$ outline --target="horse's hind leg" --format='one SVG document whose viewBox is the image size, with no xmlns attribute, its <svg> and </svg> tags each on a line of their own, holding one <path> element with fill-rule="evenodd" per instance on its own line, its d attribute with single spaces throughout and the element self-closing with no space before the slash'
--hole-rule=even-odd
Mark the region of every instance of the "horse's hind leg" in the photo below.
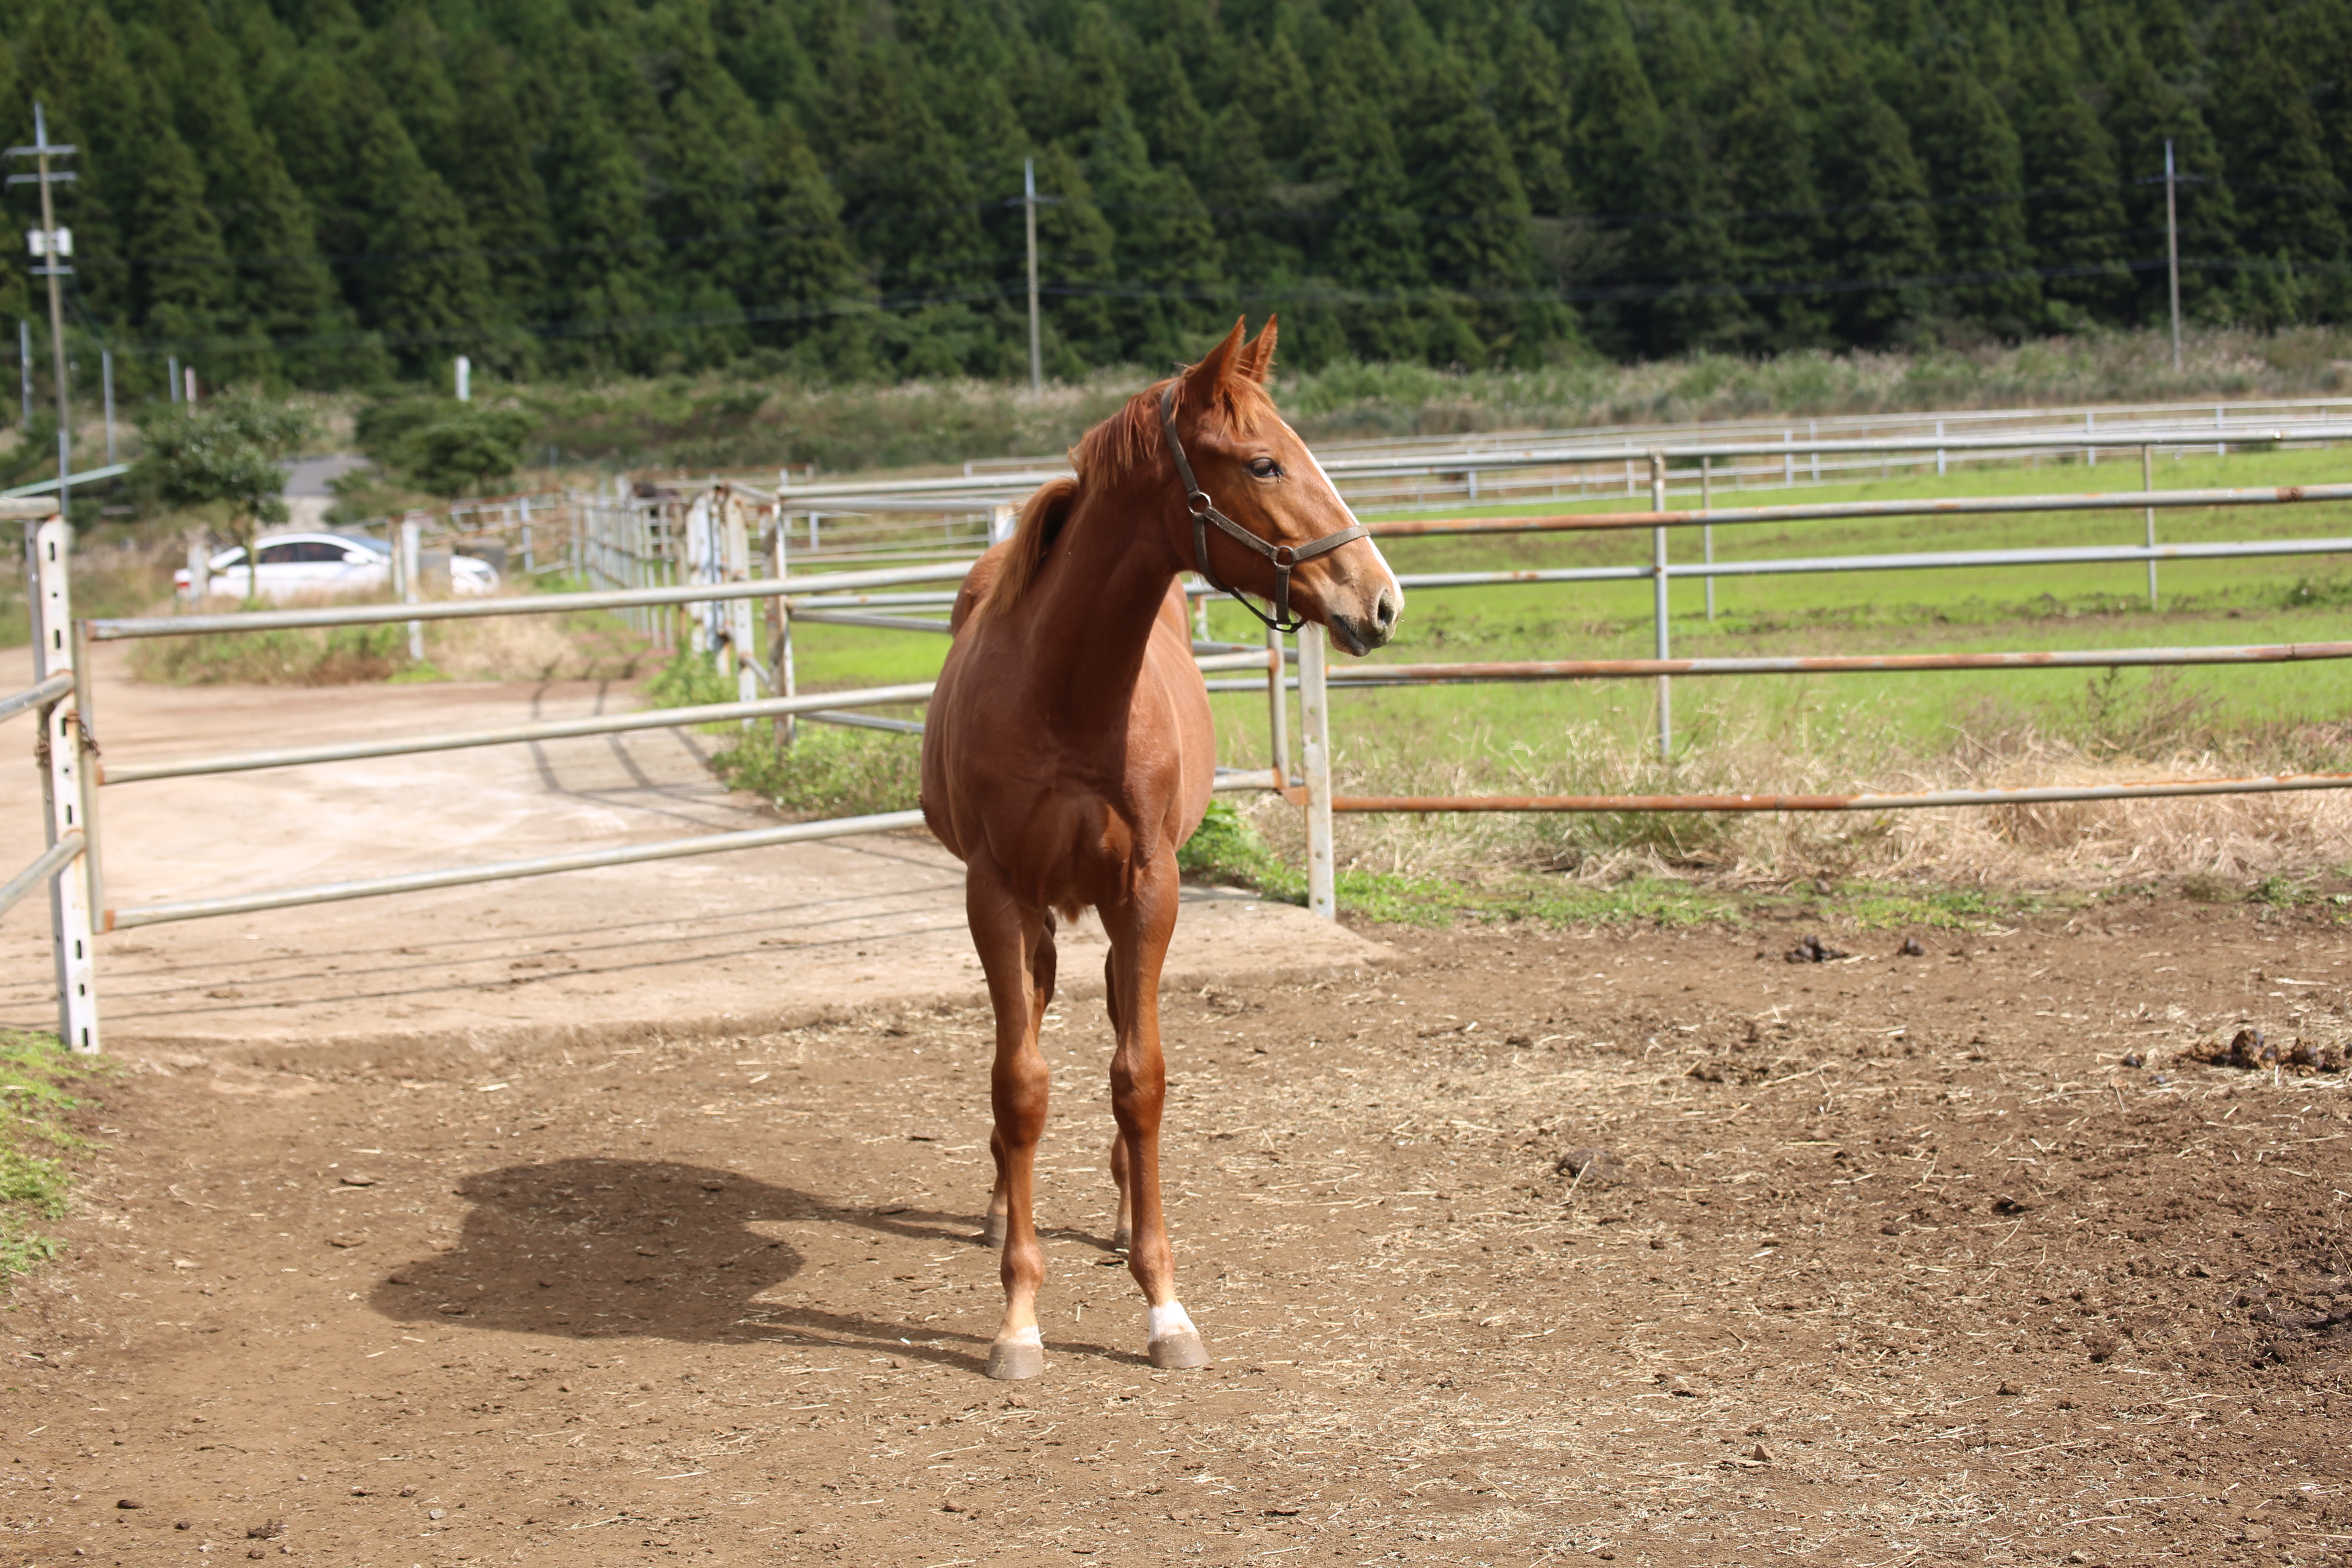
<svg viewBox="0 0 2352 1568">
<path fill-rule="evenodd" d="M 967 870 L 967 913 L 973 939 L 988 979 L 996 1027 L 996 1049 L 991 1079 L 994 1120 L 990 1144 L 997 1173 L 990 1215 L 990 1230 L 1002 1219 L 1002 1275 L 1006 1299 L 1003 1316 L 991 1348 L 987 1369 L 992 1377 L 1013 1379 L 1039 1376 L 1045 1366 L 1034 1301 L 1043 1278 L 1043 1259 L 1032 1213 L 1034 1155 L 1047 1112 L 1048 1071 L 1037 1046 L 1037 1032 L 1053 990 L 1055 961 L 1050 914 L 1021 909 L 992 866 L 976 859 Z"/>
<path fill-rule="evenodd" d="M 1165 1067 L 1160 1041 L 1157 1005 L 1160 971 L 1175 923 L 1178 883 L 1171 855 L 1139 880 L 1132 900 L 1121 910 L 1104 910 L 1117 976 L 1110 988 L 1118 1041 L 1110 1071 L 1113 1107 L 1126 1156 L 1121 1199 L 1131 1226 L 1129 1267 L 1148 1304 L 1147 1351 L 1154 1366 L 1174 1369 L 1204 1366 L 1209 1359 L 1201 1337 L 1177 1297 L 1172 1253 L 1166 1229 L 1159 1172 L 1159 1138 L 1165 1095 Z"/>
</svg>

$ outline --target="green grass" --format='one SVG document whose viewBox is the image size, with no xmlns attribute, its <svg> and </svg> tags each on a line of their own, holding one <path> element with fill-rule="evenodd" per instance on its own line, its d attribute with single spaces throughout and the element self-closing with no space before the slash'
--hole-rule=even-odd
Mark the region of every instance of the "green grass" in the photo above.
<svg viewBox="0 0 2352 1568">
<path fill-rule="evenodd" d="M 102 1071 L 100 1062 L 68 1054 L 51 1036 L 0 1030 L 0 1287 L 55 1255 L 57 1243 L 43 1233 L 42 1226 L 65 1215 L 71 1184 L 68 1159 L 88 1145 L 71 1126 L 70 1114 L 84 1103 L 81 1097 Z"/>
<path fill-rule="evenodd" d="M 1858 573 L 1719 581 L 1717 620 L 1706 620 L 1701 584 L 1675 584 L 1668 630 L 1675 656 L 1933 651 L 2336 640 L 2352 637 L 2352 560 L 2322 556 L 2163 563 L 2159 609 L 2148 609 L 2142 564 Z M 1854 732 L 1933 748 L 1969 725 L 2032 723 L 2048 733 L 2115 749 L 2200 729 L 2240 731 L 2342 719 L 2344 669 L 2319 663 L 2259 668 L 1814 676 L 1680 681 L 1675 691 L 1688 741 L 1737 719 L 1802 735 L 1832 751 Z M 1397 640 L 1373 658 L 1382 663 L 1644 656 L 1653 651 L 1650 585 L 1634 583 L 1507 585 L 1412 593 Z M 1372 742 L 1431 754 L 1463 752 L 1474 729 L 1501 746 L 1583 723 L 1625 737 L 1651 731 L 1654 687 L 1645 681 L 1348 691 L 1335 706 L 1335 748 L 1360 758 Z M 2140 512 L 1784 523 L 1717 528 L 1718 560 L 2140 542 Z M 1806 489 L 1717 492 L 1722 504 L 2065 492 L 2138 485 L 2137 457 L 2100 463 L 1994 468 Z M 1646 531 L 1596 535 L 1391 541 L 1386 552 L 1400 573 L 1639 563 L 1648 557 Z M 803 689 L 818 689 L 931 679 L 946 654 L 946 638 L 811 624 L 794 631 Z M 2160 541 L 2352 536 L 2352 504 L 2160 512 Z M 2323 451 L 2199 457 L 2158 465 L 2163 488 L 2340 481 L 2352 474 L 2346 454 Z M 1218 699 L 1222 755 L 1230 765 L 1264 765 L 1264 701 L 1238 695 Z M 1622 497 L 1464 510 L 1472 517 L 1622 509 Z M 1252 641 L 1255 627 L 1238 608 L 1219 605 L 1211 613 L 1213 636 Z M 1696 531 L 1676 531 L 1670 545 L 1678 561 L 1698 555 Z"/>
<path fill-rule="evenodd" d="M 2343 667 L 2313 663 L 2273 667 L 1690 679 L 1674 683 L 1677 771 L 1654 760 L 1655 683 L 1643 680 L 1339 691 L 1334 701 L 1334 768 L 1343 788 L 1456 792 L 1750 787 L 1777 767 L 1776 788 L 1904 787 L 2005 746 L 2044 747 L 2043 759 L 2162 761 L 2205 749 L 2251 768 L 2352 769 Z M 2352 563 L 2331 556 L 2163 563 L 2159 608 L 2147 607 L 2144 565 L 1893 572 L 1723 581 L 1711 623 L 1698 583 L 1675 584 L 1669 633 L 1675 654 L 1713 655 L 2109 647 L 2352 639 Z M 1777 875 L 1867 879 L 1903 829 L 1885 819 L 1828 818 L 1794 825 L 1778 844 L 1736 818 L 1630 815 L 1566 818 L 1342 818 L 1342 904 L 1378 918 L 1720 918 L 1691 883 L 1625 881 L 1627 869 L 1733 872 L 1739 886 Z M 1652 651 L 1651 587 L 1639 583 L 1492 586 L 1413 593 L 1398 637 L 1376 660 L 1426 663 L 1645 655 Z M 2140 512 L 1721 525 L 1717 559 L 2139 541 Z M 1719 504 L 2075 492 L 2140 486 L 2137 452 L 2103 460 L 1903 474 L 1831 488 L 1737 492 L 1718 487 Z M 949 646 L 945 637 L 804 624 L 794 634 L 803 690 L 886 684 L 935 677 Z M 1650 540 L 1634 533 L 1395 541 L 1389 555 L 1402 573 L 1643 562 Z M 2352 536 L 2352 503 L 2159 513 L 2158 538 L 2172 541 Z M 2340 453 L 2278 452 L 2163 461 L 2156 482 L 2169 489 L 2336 481 L 2352 467 Z M 1862 926 L 1943 924 L 1995 918 L 1960 894 L 1923 893 L 1908 877 L 1850 897 L 1844 917 Z M 1207 870 L 1286 898 L 1302 897 L 1291 833 L 1251 854 L 1224 844 Z M 1213 698 L 1224 763 L 1265 766 L 1265 701 L 1246 692 Z M 832 779 L 872 776 L 886 742 L 863 738 L 856 769 L 814 751 L 805 764 Z M 1213 609 L 1213 636 L 1255 641 L 1255 624 L 1230 605 Z M 797 763 L 769 758 L 759 787 L 781 801 Z M 1489 516 L 1580 510 L 1553 500 L 1478 510 Z M 1675 559 L 1696 557 L 1700 538 L 1691 530 L 1672 536 Z M 799 809 L 821 814 L 831 796 L 812 785 Z M 1622 496 L 1590 498 L 1581 510 L 1621 510 Z M 1946 879 L 1981 880 L 1982 860 Z"/>
</svg>

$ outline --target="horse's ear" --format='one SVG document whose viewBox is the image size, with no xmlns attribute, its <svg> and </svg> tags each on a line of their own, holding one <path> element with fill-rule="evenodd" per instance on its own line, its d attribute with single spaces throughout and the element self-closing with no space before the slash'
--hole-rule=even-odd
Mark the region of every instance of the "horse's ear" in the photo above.
<svg viewBox="0 0 2352 1568">
<path fill-rule="evenodd" d="M 1196 408 L 1205 406 L 1215 388 L 1234 374 L 1241 356 L 1246 353 L 1244 345 L 1245 318 L 1239 318 L 1226 337 L 1185 374 L 1186 403 Z"/>
<path fill-rule="evenodd" d="M 1278 330 L 1278 316 L 1270 315 L 1258 336 L 1243 352 L 1236 368 L 1238 374 L 1262 385 L 1267 382 L 1271 370 Z"/>
</svg>

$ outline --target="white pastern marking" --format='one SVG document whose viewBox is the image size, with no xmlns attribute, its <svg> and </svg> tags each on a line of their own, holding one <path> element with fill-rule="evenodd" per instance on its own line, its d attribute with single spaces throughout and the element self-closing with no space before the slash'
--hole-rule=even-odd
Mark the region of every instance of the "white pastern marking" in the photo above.
<svg viewBox="0 0 2352 1568">
<path fill-rule="evenodd" d="M 999 1342 L 1010 1345 L 1024 1345 L 1042 1346 L 1042 1337 L 1040 1328 L 1034 1324 L 1016 1331 Z"/>
<path fill-rule="evenodd" d="M 1171 1301 L 1161 1305 L 1150 1306 L 1148 1310 L 1148 1342 L 1156 1343 L 1173 1335 L 1197 1332 L 1195 1326 L 1180 1302 Z"/>
</svg>

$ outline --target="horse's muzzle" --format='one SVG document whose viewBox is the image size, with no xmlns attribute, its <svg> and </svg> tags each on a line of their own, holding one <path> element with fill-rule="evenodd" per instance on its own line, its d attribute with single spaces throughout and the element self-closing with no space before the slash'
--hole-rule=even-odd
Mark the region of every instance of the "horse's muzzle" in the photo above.
<svg viewBox="0 0 2352 1568">
<path fill-rule="evenodd" d="M 1401 609 L 1400 595 L 1392 588 L 1384 586 L 1376 594 L 1368 616 L 1334 615 L 1328 623 L 1334 637 L 1349 653 L 1360 657 L 1388 643 L 1393 635 Z"/>
</svg>

